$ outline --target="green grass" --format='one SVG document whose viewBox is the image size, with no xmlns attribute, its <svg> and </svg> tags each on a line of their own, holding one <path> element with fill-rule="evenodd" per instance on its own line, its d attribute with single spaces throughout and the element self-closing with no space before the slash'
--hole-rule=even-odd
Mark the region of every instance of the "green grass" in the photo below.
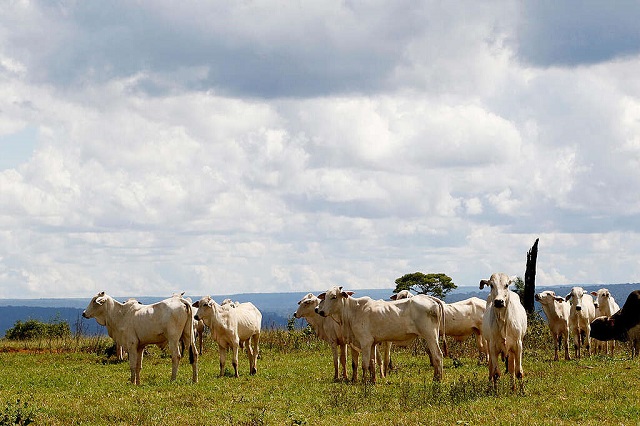
<svg viewBox="0 0 640 426">
<path fill-rule="evenodd" d="M 219 378 L 217 347 L 209 339 L 200 361 L 200 382 L 190 383 L 191 373 L 187 359 L 182 359 L 176 382 L 170 382 L 170 358 L 153 346 L 144 357 L 140 386 L 130 385 L 128 363 L 115 363 L 102 353 L 109 340 L 86 339 L 82 341 L 50 343 L 0 341 L 0 410 L 19 413 L 43 425 L 168 425 L 329 425 L 504 424 L 638 424 L 640 420 L 640 360 L 630 360 L 626 349 L 618 349 L 616 357 L 596 356 L 578 361 L 551 361 L 553 355 L 546 335 L 528 343 L 524 358 L 525 395 L 511 393 L 508 377 L 501 378 L 497 397 L 489 388 L 486 365 L 477 365 L 472 341 L 449 346 L 458 359 L 446 358 L 443 383 L 432 383 L 433 372 L 420 345 L 405 349 L 394 349 L 392 357 L 397 369 L 376 384 L 334 382 L 330 350 L 327 345 L 299 332 L 264 331 L 257 376 L 249 376 L 246 353 L 240 356 L 240 378 L 230 377 L 232 369 L 228 359 L 227 376 Z"/>
</svg>

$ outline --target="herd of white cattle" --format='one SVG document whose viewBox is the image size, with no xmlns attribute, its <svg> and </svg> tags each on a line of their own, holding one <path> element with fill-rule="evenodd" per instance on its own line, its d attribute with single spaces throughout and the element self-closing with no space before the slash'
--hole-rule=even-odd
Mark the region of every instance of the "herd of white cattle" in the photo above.
<svg viewBox="0 0 640 426">
<path fill-rule="evenodd" d="M 462 341 L 473 334 L 476 338 L 480 362 L 488 364 L 489 379 L 495 387 L 500 376 L 500 363 L 506 361 L 512 389 L 516 391 L 516 378 L 522 389 L 522 370 L 523 338 L 527 330 L 527 316 L 518 295 L 509 289 L 514 279 L 502 273 L 495 273 L 487 280 L 480 280 L 480 288 L 489 287 L 490 292 L 486 300 L 475 297 L 453 303 L 447 303 L 428 295 L 415 295 L 405 290 L 393 295 L 390 300 L 375 300 L 368 297 L 353 297 L 354 292 L 336 286 L 317 296 L 310 293 L 300 300 L 294 317 L 306 319 L 319 338 L 329 343 L 333 352 L 334 380 L 347 379 L 347 346 L 351 353 L 353 381 L 357 380 L 359 358 L 362 364 L 362 380 L 376 381 L 376 369 L 384 378 L 390 365 L 391 345 L 407 345 L 419 336 L 425 340 L 435 381 L 441 381 L 443 374 L 443 352 L 440 347 L 441 338 L 446 352 L 446 336 Z M 139 384 L 143 350 L 147 345 L 155 344 L 170 351 L 172 362 L 172 381 L 176 378 L 180 358 L 188 351 L 193 383 L 198 381 L 198 356 L 202 351 L 202 336 L 206 324 L 219 348 L 220 375 L 224 376 L 227 351 L 231 349 L 234 374 L 238 377 L 238 352 L 245 347 L 249 360 L 250 375 L 256 374 L 262 315 L 252 303 L 238 303 L 228 299 L 219 305 L 209 295 L 194 303 L 180 293 L 153 305 L 144 305 L 131 298 L 123 304 L 102 292 L 93 297 L 82 315 L 86 318 L 95 318 L 100 325 L 106 326 L 109 336 L 128 353 L 132 384 Z M 565 359 L 570 360 L 569 335 L 573 336 L 576 357 L 580 358 L 583 351 L 591 354 L 591 347 L 613 354 L 613 342 L 599 342 L 590 338 L 590 324 L 596 317 L 612 315 L 620 309 L 607 288 L 587 294 L 581 287 L 574 287 L 566 297 L 557 296 L 553 291 L 544 291 L 534 296 L 544 310 L 554 342 L 556 361 L 560 340 L 563 344 Z M 200 340 L 197 348 L 196 335 Z"/>
</svg>

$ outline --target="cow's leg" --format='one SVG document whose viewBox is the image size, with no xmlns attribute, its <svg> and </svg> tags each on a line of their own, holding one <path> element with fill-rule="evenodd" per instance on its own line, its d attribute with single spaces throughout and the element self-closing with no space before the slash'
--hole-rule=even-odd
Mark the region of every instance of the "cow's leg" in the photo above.
<svg viewBox="0 0 640 426">
<path fill-rule="evenodd" d="M 333 358 L 334 374 L 334 381 L 337 381 L 339 377 L 339 350 L 337 342 L 332 342 L 331 345 L 332 354 Z"/>
<path fill-rule="evenodd" d="M 385 375 L 393 369 L 391 358 L 391 353 L 392 343 L 390 342 L 386 342 L 384 348 L 384 365 Z"/>
<path fill-rule="evenodd" d="M 347 380 L 348 376 L 347 377 L 346 360 L 347 357 L 346 352 L 346 344 L 340 344 L 339 347 L 339 357 L 341 372 L 341 376 L 343 380 Z"/>
<path fill-rule="evenodd" d="M 177 373 L 180 359 L 181 355 L 180 350 L 180 346 L 181 340 L 177 340 L 171 344 L 170 342 L 170 346 L 172 365 L 172 370 L 171 381 L 175 381 L 177 377 Z"/>
<path fill-rule="evenodd" d="M 554 361 L 558 361 L 559 359 L 559 352 L 558 348 L 560 343 L 559 340 L 559 334 L 555 333 L 553 333 L 554 345 Z"/>
<path fill-rule="evenodd" d="M 371 380 L 374 384 L 376 381 L 376 369 L 378 356 L 377 355 L 377 346 L 374 342 L 370 346 L 370 355 L 369 372 Z"/>
<path fill-rule="evenodd" d="M 488 371 L 489 369 L 489 379 L 492 384 L 495 392 L 497 390 L 497 386 L 498 380 L 500 376 L 499 364 L 498 360 L 500 353 L 495 345 L 490 344 L 489 366 Z"/>
<path fill-rule="evenodd" d="M 372 348 L 373 342 L 367 342 L 360 345 L 361 347 L 362 374 L 362 378 L 363 382 L 367 380 L 371 362 L 371 358 Z"/>
<path fill-rule="evenodd" d="M 227 353 L 227 347 L 219 344 L 219 353 L 220 377 L 223 377 L 225 372 L 226 359 Z"/>
<path fill-rule="evenodd" d="M 238 370 L 238 362 L 239 344 L 233 344 L 232 347 L 232 365 L 234 369 L 234 375 L 235 377 L 239 377 Z"/>
<path fill-rule="evenodd" d="M 135 384 L 138 385 L 140 384 L 140 375 L 143 356 L 144 346 L 138 346 L 137 349 L 137 354 L 135 366 Z"/>
<path fill-rule="evenodd" d="M 515 377 L 518 379 L 520 386 L 521 392 L 524 392 L 523 373 L 522 361 L 523 349 L 523 345 L 522 340 L 516 341 L 515 350 L 513 364 L 513 370 L 511 370 L 515 373 Z M 512 386 L 512 390 L 516 391 L 515 390 L 515 382 Z"/>
<path fill-rule="evenodd" d="M 252 344 L 252 363 L 250 371 L 250 375 L 254 375 L 257 374 L 257 361 L 259 353 L 259 339 L 260 335 L 259 334 L 255 334 L 251 337 L 250 342 L 251 346 Z"/>
<path fill-rule="evenodd" d="M 357 380 L 358 367 L 360 354 L 359 351 L 352 346 L 350 346 L 351 350 L 352 368 L 352 382 L 356 382 Z"/>
<path fill-rule="evenodd" d="M 585 329 L 585 343 L 587 350 L 587 355 L 590 356 L 591 356 L 591 347 L 590 328 L 590 324 L 587 324 L 586 328 Z"/>
<path fill-rule="evenodd" d="M 575 352 L 574 354 L 576 359 L 580 359 L 580 348 L 581 338 L 580 329 L 576 327 L 573 331 L 574 337 L 574 346 Z"/>
<path fill-rule="evenodd" d="M 427 343 L 427 347 L 430 355 L 431 364 L 433 365 L 434 373 L 434 381 L 441 381 L 443 373 L 443 354 L 440 348 L 439 343 L 439 332 L 437 328 L 430 328 L 432 329 L 423 330 L 422 335 Z"/>
<path fill-rule="evenodd" d="M 563 343 L 565 355 L 565 360 L 569 360 L 571 359 L 569 351 L 569 337 L 568 330 L 564 330 L 562 333 L 563 337 Z"/>
<path fill-rule="evenodd" d="M 130 382 L 134 384 L 136 384 L 136 369 L 138 352 L 136 347 L 134 346 L 129 346 L 128 349 L 129 356 L 130 372 Z"/>
<path fill-rule="evenodd" d="M 245 343 L 247 347 L 247 349 L 246 349 L 249 361 L 249 369 L 250 375 L 252 375 L 256 374 L 255 368 L 256 366 L 256 356 L 257 354 L 255 350 L 255 343 L 254 336 L 251 336 Z"/>
</svg>

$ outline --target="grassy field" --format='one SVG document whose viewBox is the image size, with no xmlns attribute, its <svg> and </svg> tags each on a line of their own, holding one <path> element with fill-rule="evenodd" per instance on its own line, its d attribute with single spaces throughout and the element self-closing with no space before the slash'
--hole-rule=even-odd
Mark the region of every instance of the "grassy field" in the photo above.
<svg viewBox="0 0 640 426">
<path fill-rule="evenodd" d="M 619 349 L 614 357 L 595 356 L 577 361 L 552 361 L 551 343 L 544 329 L 533 329 L 524 356 L 525 395 L 511 393 L 507 377 L 502 379 L 497 396 L 489 389 L 486 365 L 478 365 L 471 342 L 449 345 L 456 358 L 446 358 L 443 383 L 433 383 L 429 363 L 420 346 L 393 350 L 393 360 L 396 367 L 387 378 L 375 384 L 333 382 L 333 367 L 328 346 L 299 331 L 268 330 L 263 333 L 257 376 L 249 376 L 246 354 L 241 355 L 239 378 L 229 377 L 232 370 L 229 363 L 226 377 L 218 377 L 217 347 L 209 340 L 200 361 L 200 382 L 190 383 L 190 367 L 186 359 L 182 360 L 177 382 L 170 382 L 170 359 L 155 347 L 151 347 L 143 362 L 142 385 L 137 387 L 128 383 L 128 363 L 118 363 L 104 354 L 109 338 L 88 338 L 79 340 L 23 342 L 0 341 L 0 409 L 5 413 L 4 424 L 12 424 L 17 415 L 43 425 L 340 425 L 344 424 L 391 425 L 441 424 L 446 425 L 511 424 L 588 424 L 635 425 L 640 423 L 640 359 L 631 360 L 626 348 Z"/>
</svg>

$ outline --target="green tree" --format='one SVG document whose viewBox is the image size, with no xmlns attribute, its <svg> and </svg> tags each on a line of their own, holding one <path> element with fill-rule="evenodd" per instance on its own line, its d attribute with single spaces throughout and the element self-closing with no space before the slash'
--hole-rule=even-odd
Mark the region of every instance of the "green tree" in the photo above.
<svg viewBox="0 0 640 426">
<path fill-rule="evenodd" d="M 519 277 L 516 277 L 513 283 L 514 289 L 513 291 L 519 295 L 521 303 L 524 299 L 525 283 L 523 279 L 524 278 L 517 276 Z"/>
<path fill-rule="evenodd" d="M 407 274 L 395 280 L 396 286 L 393 293 L 397 293 L 402 290 L 410 290 L 419 294 L 428 294 L 443 299 L 445 299 L 447 293 L 457 287 L 450 277 L 443 273 L 431 274 L 426 274 L 419 272 L 414 272 L 416 273 Z"/>
</svg>

